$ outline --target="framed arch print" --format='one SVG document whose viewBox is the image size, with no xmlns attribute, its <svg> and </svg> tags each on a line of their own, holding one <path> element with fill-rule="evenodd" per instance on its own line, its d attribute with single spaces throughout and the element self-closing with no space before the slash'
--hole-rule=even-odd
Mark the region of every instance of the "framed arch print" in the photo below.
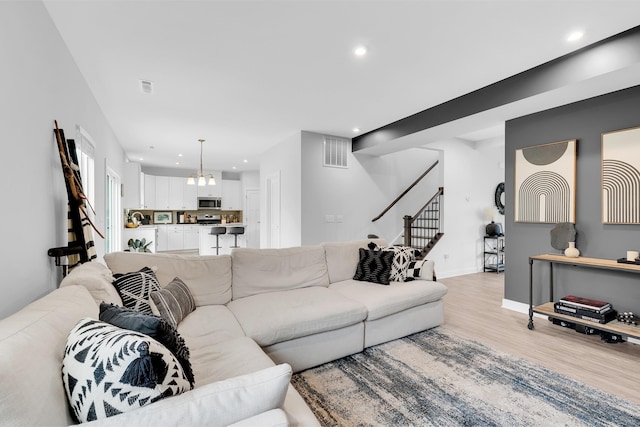
<svg viewBox="0 0 640 427">
<path fill-rule="evenodd" d="M 640 224 L 640 127 L 615 131 L 602 134 L 602 223 L 607 224 Z"/>
<path fill-rule="evenodd" d="M 577 143 L 575 139 L 523 148 L 515 151 L 515 186 L 514 209 L 516 222 L 543 223 L 576 222 L 576 153 Z"/>
</svg>

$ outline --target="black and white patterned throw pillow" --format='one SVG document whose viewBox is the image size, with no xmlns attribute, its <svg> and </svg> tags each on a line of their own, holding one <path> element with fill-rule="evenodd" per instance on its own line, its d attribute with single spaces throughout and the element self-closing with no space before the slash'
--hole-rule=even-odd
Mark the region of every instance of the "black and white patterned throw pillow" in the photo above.
<svg viewBox="0 0 640 427">
<path fill-rule="evenodd" d="M 168 285 L 161 289 L 150 294 L 151 300 L 156 307 L 160 315 L 175 327 L 189 314 L 196 309 L 196 303 L 187 285 L 180 279 L 180 278 L 175 277 Z"/>
<path fill-rule="evenodd" d="M 138 271 L 121 274 L 115 274 L 113 284 L 120 296 L 125 307 L 147 314 L 153 314 L 149 301 L 150 293 L 156 291 L 161 290 L 154 271 L 148 267 L 144 267 Z"/>
<path fill-rule="evenodd" d="M 408 267 L 405 281 L 422 280 L 435 281 L 436 279 L 434 269 L 434 261 L 424 259 L 426 260 L 419 260 L 410 262 Z"/>
<path fill-rule="evenodd" d="M 389 251 L 393 253 L 393 262 L 390 275 L 390 280 L 393 281 L 404 282 L 407 276 L 407 269 L 410 262 L 415 260 L 415 256 L 416 250 L 411 247 L 395 245 L 387 246 L 378 246 L 375 242 L 371 242 L 368 247 L 371 249 L 381 251 Z"/>
<path fill-rule="evenodd" d="M 385 251 L 377 251 L 359 248 L 359 260 L 353 280 L 366 281 L 386 285 L 389 284 L 391 269 L 393 262 L 393 252 Z"/>
<path fill-rule="evenodd" d="M 73 328 L 68 337 L 64 353 L 62 368 L 62 379 L 69 403 L 75 415 L 80 422 L 102 419 L 144 406 L 164 398 L 180 394 L 192 388 L 180 364 L 169 350 L 153 339 L 146 335 L 123 329 L 101 321 L 88 318 L 84 318 Z"/>
</svg>

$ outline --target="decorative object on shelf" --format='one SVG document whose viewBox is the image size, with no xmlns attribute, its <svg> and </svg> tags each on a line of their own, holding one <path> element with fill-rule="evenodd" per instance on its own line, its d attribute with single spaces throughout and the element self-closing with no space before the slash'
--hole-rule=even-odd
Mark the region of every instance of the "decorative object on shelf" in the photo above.
<svg viewBox="0 0 640 427">
<path fill-rule="evenodd" d="M 640 224 L 640 204 L 638 198 L 640 191 L 640 127 L 619 130 L 602 134 L 602 224 Z"/>
<path fill-rule="evenodd" d="M 639 256 L 640 256 L 640 252 L 636 251 L 627 251 L 627 255 L 626 257 L 627 261 L 634 261 L 638 260 Z"/>
<path fill-rule="evenodd" d="M 501 223 L 495 223 L 494 219 L 497 213 L 497 212 L 495 207 L 489 207 L 484 210 L 484 215 L 486 220 L 491 222 L 485 227 L 486 236 L 500 236 L 504 235 Z"/>
<path fill-rule="evenodd" d="M 486 226 L 485 231 L 486 229 L 486 235 L 489 236 L 502 236 L 504 235 L 503 231 L 502 226 L 500 223 L 496 223 L 492 220 L 491 223 L 487 225 Z"/>
<path fill-rule="evenodd" d="M 552 247 L 558 250 L 563 251 L 569 247 L 569 242 L 576 242 L 576 234 L 575 224 L 570 222 L 562 222 L 557 224 L 550 232 L 551 242 Z"/>
<path fill-rule="evenodd" d="M 543 223 L 575 222 L 576 164 L 576 139 L 529 147 L 516 150 L 515 163 L 515 181 L 514 216 L 515 222 Z M 542 198 L 546 203 L 541 203 Z"/>
<path fill-rule="evenodd" d="M 504 215 L 505 209 L 504 199 L 505 197 L 505 183 L 501 181 L 496 188 L 494 196 L 494 202 L 496 207 L 501 215 Z"/>
<path fill-rule="evenodd" d="M 148 253 L 151 252 L 148 247 L 151 245 L 152 241 L 146 242 L 146 241 L 145 237 L 141 239 L 129 239 L 128 242 L 128 248 L 129 246 L 131 252 L 144 252 Z"/>
<path fill-rule="evenodd" d="M 631 261 L 626 258 L 627 257 L 622 257 L 624 258 L 619 258 L 617 259 L 617 263 L 627 264 L 640 265 L 640 260 L 635 260 Z"/>
<path fill-rule="evenodd" d="M 217 185 L 213 174 L 204 175 L 203 170 L 202 162 L 203 154 L 203 143 L 206 141 L 203 139 L 199 139 L 201 147 L 200 158 L 200 169 L 198 175 L 193 175 L 189 176 L 187 180 L 187 184 L 192 185 L 196 185 L 196 177 L 197 179 L 197 186 L 213 185 Z"/>
<path fill-rule="evenodd" d="M 163 211 L 159 212 L 154 212 L 154 220 L 153 222 L 157 224 L 170 224 L 173 222 L 172 217 L 172 212 L 166 211 L 167 212 Z"/>
<path fill-rule="evenodd" d="M 125 225 L 126 228 L 137 228 L 140 224 L 144 218 L 144 216 L 139 212 L 132 212 L 127 209 L 126 212 L 127 218 L 127 222 Z M 140 222 L 136 216 L 137 214 L 140 218 Z"/>
<path fill-rule="evenodd" d="M 564 252 L 565 256 L 572 258 L 576 258 L 580 256 L 580 251 L 575 246 L 575 242 L 568 242 L 568 247 Z"/>
</svg>

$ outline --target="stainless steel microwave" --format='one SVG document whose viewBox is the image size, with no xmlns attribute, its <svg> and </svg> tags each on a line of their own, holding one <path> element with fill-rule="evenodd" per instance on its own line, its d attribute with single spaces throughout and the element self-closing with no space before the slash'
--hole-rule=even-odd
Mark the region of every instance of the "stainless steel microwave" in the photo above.
<svg viewBox="0 0 640 427">
<path fill-rule="evenodd" d="M 221 209 L 221 198 L 219 197 L 198 197 L 198 210 L 216 209 L 217 210 Z"/>
</svg>

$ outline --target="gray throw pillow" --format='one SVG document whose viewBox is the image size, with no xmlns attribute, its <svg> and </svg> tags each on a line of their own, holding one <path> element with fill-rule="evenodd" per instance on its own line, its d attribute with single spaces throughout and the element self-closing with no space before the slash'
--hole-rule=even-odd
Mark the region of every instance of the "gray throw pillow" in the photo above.
<svg viewBox="0 0 640 427">
<path fill-rule="evenodd" d="M 194 311 L 196 307 L 195 301 L 187 285 L 180 279 L 176 276 L 168 285 L 161 289 L 150 293 L 151 300 L 156 307 L 160 315 L 175 327 L 190 313 Z"/>
</svg>

